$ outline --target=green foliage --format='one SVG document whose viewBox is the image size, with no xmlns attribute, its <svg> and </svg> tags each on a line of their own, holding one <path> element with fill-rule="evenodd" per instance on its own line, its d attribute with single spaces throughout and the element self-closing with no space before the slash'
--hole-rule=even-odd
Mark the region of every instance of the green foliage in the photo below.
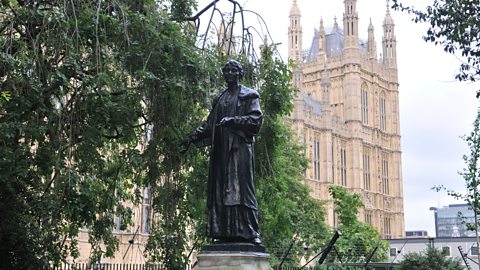
<svg viewBox="0 0 480 270">
<path fill-rule="evenodd" d="M 344 187 L 338 186 L 329 186 L 329 192 L 333 199 L 335 210 L 338 216 L 340 226 L 336 229 L 341 231 L 342 235 L 337 241 L 335 245 L 341 258 L 342 262 L 365 262 L 367 257 L 374 252 L 375 248 L 377 248 L 371 260 L 373 262 L 385 261 L 387 257 L 388 243 L 380 238 L 379 232 L 371 225 L 358 221 L 357 217 L 360 207 L 364 207 L 360 195 L 355 193 L 350 195 Z"/>
<path fill-rule="evenodd" d="M 194 0 L 140 0 L 68 1 L 54 0 L 50 1 L 2 1 L 0 7 L 0 41 L 2 53 L 0 59 L 0 176 L 0 213 L 4 218 L 0 222 L 0 269 L 40 269 L 79 257 L 76 238 L 82 228 L 88 230 L 92 262 L 114 255 L 119 243 L 112 231 L 116 215 L 122 217 L 122 229 L 131 224 L 132 210 L 125 206 L 127 201 L 137 204 L 146 199 L 141 196 L 143 189 L 149 188 L 154 217 L 145 253 L 152 262 L 161 262 L 168 269 L 182 269 L 187 261 L 185 251 L 204 242 L 207 150 L 193 150 L 182 156 L 179 151 L 180 139 L 205 117 L 211 99 L 220 89 L 221 75 L 217 56 L 209 51 L 199 52 L 188 24 L 182 24 L 183 19 L 191 15 Z M 264 244 L 275 250 L 271 261 L 278 261 L 296 230 L 298 239 L 292 258 L 296 262 L 303 253 L 303 243 L 314 250 L 321 246 L 326 231 L 323 208 L 319 202 L 309 197 L 308 190 L 302 183 L 306 160 L 282 118 L 292 111 L 293 92 L 289 86 L 291 75 L 285 64 L 273 56 L 273 47 L 264 46 L 260 64 L 244 62 L 249 71 L 249 84 L 258 84 L 265 113 L 264 127 L 258 137 L 256 168 L 261 227 Z"/>
<path fill-rule="evenodd" d="M 446 270 L 460 270 L 465 269 L 463 266 L 461 261 L 457 258 L 450 258 L 445 255 L 441 250 L 428 246 L 424 252 L 415 253 L 417 252 L 409 253 L 405 254 L 404 258 L 399 267 L 400 270 L 409 270 L 413 269 L 424 270 L 435 270 L 439 269 Z"/>
<path fill-rule="evenodd" d="M 362 202 L 360 194 L 356 193 L 352 194 L 349 194 L 346 189 L 340 186 L 329 186 L 329 192 L 333 199 L 334 205 L 340 221 L 341 225 L 349 226 L 357 222 L 357 217 L 360 207 L 363 207 L 363 202 Z"/>
<path fill-rule="evenodd" d="M 1 167 L 0 213 L 5 217 L 0 224 L 2 269 L 41 268 L 50 263 L 57 264 L 69 255 L 76 256 L 76 243 L 66 239 L 74 239 L 83 227 L 90 228 L 95 259 L 104 254 L 110 257 L 119 242 L 110 235 L 114 216 L 124 214 L 117 211 L 117 206 L 132 197 L 125 191 L 131 187 L 135 172 L 125 166 L 140 155 L 134 148 L 138 130 L 134 128 L 140 116 L 140 106 L 136 93 L 126 85 L 127 77 L 124 71 L 109 52 L 114 44 L 105 42 L 123 35 L 123 27 L 109 23 L 121 20 L 112 15 L 97 14 L 96 8 L 82 1 L 71 2 L 53 1 L 46 3 L 17 2 L 3 3 L 0 9 L 2 20 L 0 36 L 2 55 L 0 59 L 1 79 L 1 88 L 10 91 L 9 101 L 3 104 L 0 119 Z M 102 11 L 118 5 L 104 1 Z"/>
<path fill-rule="evenodd" d="M 317 250 L 324 243 L 327 230 L 324 222 L 325 214 L 321 203 L 309 196 L 309 189 L 303 184 L 304 174 L 307 163 L 303 153 L 303 148 L 298 144 L 289 127 L 282 118 L 288 115 L 293 108 L 293 97 L 295 93 L 290 86 L 290 82 L 292 75 L 284 63 L 273 55 L 276 46 L 263 46 L 259 68 L 259 75 L 261 103 L 264 114 L 264 121 L 255 146 L 257 195 L 259 201 L 260 225 L 262 240 L 271 251 L 271 261 L 273 265 L 278 264 L 295 235 L 295 244 L 286 264 L 295 265 L 304 254 L 304 246 L 310 247 L 309 253 Z"/>
<path fill-rule="evenodd" d="M 193 8 L 195 8 L 197 4 L 195 0 L 172 0 L 171 7 L 171 9 L 172 19 L 176 21 L 184 21 L 187 17 L 191 15 L 192 13 Z"/>
<path fill-rule="evenodd" d="M 146 106 L 144 114 L 147 118 L 151 139 L 145 143 L 146 147 L 143 155 L 146 174 L 144 183 L 150 188 L 153 200 L 153 209 L 156 217 L 153 221 L 152 230 L 147 246 L 147 253 L 152 261 L 162 261 L 167 268 L 174 269 L 186 264 L 186 259 L 183 253 L 188 247 L 187 229 L 191 223 L 189 217 L 190 207 L 186 195 L 188 188 L 188 178 L 184 169 L 185 163 L 179 149 L 181 137 L 191 128 L 191 122 L 198 122 L 199 111 L 202 105 L 198 98 L 204 96 L 200 79 L 204 77 L 200 63 L 199 56 L 193 46 L 194 41 L 177 23 L 170 21 L 155 12 L 151 17 L 137 17 L 140 22 L 131 37 L 142 41 L 130 46 L 130 50 L 126 56 L 130 63 L 129 68 L 138 81 L 138 91 L 143 94 Z"/>
<path fill-rule="evenodd" d="M 480 22 L 477 15 L 480 13 L 480 2 L 477 0 L 436 0 L 423 11 L 403 5 L 400 0 L 393 0 L 393 7 L 415 15 L 413 20 L 417 23 L 421 23 L 425 22 L 430 25 L 424 37 L 425 41 L 435 43 L 433 44 L 443 46 L 445 52 L 455 54 L 459 53 L 465 60 L 460 66 L 459 73 L 455 76 L 459 81 L 468 80 L 475 81 L 479 79 L 480 73 L 480 50 L 478 38 L 480 31 Z"/>
<path fill-rule="evenodd" d="M 2 91 L 4 92 L 0 92 L 0 107 L 1 109 L 4 105 L 5 104 L 11 99 L 11 95 L 10 92 L 6 91 Z"/>
<path fill-rule="evenodd" d="M 199 104 L 195 97 L 202 96 L 202 83 L 195 78 L 204 78 L 191 34 L 169 18 L 181 18 L 189 15 L 192 1 L 85 1 L 3 1 L 0 7 L 0 42 L 1 46 L 0 69 L 1 108 L 0 115 L 0 186 L 0 214 L 4 217 L 0 222 L 1 255 L 0 269 L 39 269 L 52 264 L 57 265 L 69 256 L 78 257 L 76 238 L 81 228 L 87 228 L 92 246 L 91 261 L 98 261 L 101 257 L 114 255 L 119 240 L 111 234 L 115 216 L 123 217 L 123 227 L 130 222 L 131 210 L 123 206 L 126 201 L 139 202 L 142 187 L 149 187 L 156 199 L 152 204 L 162 223 L 154 224 L 148 250 L 154 260 L 163 260 L 165 265 L 172 269 L 183 264 L 187 238 L 184 234 L 189 223 L 187 205 L 184 194 L 187 188 L 178 149 L 179 138 L 190 121 L 197 121 Z M 139 143 L 147 149 L 139 152 Z"/>
</svg>

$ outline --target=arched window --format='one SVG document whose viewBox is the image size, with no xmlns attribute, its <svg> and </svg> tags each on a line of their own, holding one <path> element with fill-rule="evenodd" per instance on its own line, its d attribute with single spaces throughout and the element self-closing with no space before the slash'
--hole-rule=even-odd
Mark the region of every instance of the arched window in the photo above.
<svg viewBox="0 0 480 270">
<path fill-rule="evenodd" d="M 366 84 L 364 83 L 361 88 L 361 106 L 362 120 L 363 124 L 368 125 L 368 88 Z"/>
<path fill-rule="evenodd" d="M 347 162 L 346 147 L 346 143 L 344 142 L 342 142 L 340 146 L 340 184 L 343 186 L 347 186 Z"/>
<path fill-rule="evenodd" d="M 380 129 L 383 131 L 385 131 L 387 127 L 387 115 L 386 99 L 385 94 L 383 91 L 380 96 L 379 102 L 379 106 L 380 124 Z"/>
<path fill-rule="evenodd" d="M 370 211 L 365 211 L 365 222 L 368 224 L 373 225 L 372 214 L 372 212 Z"/>
<path fill-rule="evenodd" d="M 363 157 L 363 171 L 364 189 L 367 190 L 371 190 L 371 175 L 370 170 L 370 152 L 368 148 L 364 148 Z"/>
<path fill-rule="evenodd" d="M 314 179 L 316 180 L 320 180 L 320 142 L 318 134 L 314 134 L 313 145 L 313 151 L 314 175 Z"/>
<path fill-rule="evenodd" d="M 384 236 L 386 239 L 390 239 L 392 238 L 391 231 L 391 218 L 389 217 L 385 217 L 384 220 Z"/>
<path fill-rule="evenodd" d="M 144 191 L 144 198 L 142 210 L 142 232 L 144 233 L 148 233 L 150 232 L 151 218 L 151 213 L 152 215 L 151 208 L 151 195 L 150 188 L 146 187 Z"/>
<path fill-rule="evenodd" d="M 383 194 L 389 195 L 390 193 L 390 186 L 389 179 L 388 166 L 389 168 L 388 160 L 386 154 L 384 154 L 382 160 L 382 172 L 381 170 L 382 176 L 381 174 L 382 180 L 382 190 Z"/>
</svg>

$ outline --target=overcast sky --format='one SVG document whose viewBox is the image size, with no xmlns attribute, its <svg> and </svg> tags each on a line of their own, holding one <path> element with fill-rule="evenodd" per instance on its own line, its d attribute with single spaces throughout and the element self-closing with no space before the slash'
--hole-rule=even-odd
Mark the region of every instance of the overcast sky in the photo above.
<svg viewBox="0 0 480 270">
<path fill-rule="evenodd" d="M 423 41 L 421 36 L 426 32 L 427 26 L 413 23 L 409 14 L 391 11 L 395 24 L 400 90 L 400 107 L 402 146 L 402 162 L 404 189 L 405 230 L 427 230 L 432 237 L 435 233 L 433 214 L 429 207 L 439 207 L 459 202 L 447 197 L 446 193 L 438 193 L 430 189 L 436 185 L 443 185 L 451 189 L 464 190 L 463 178 L 457 173 L 465 167 L 462 156 L 469 153 L 466 144 L 460 137 L 471 131 L 478 104 L 475 94 L 478 84 L 456 82 L 454 76 L 460 63 L 456 57 L 445 53 L 442 48 Z M 289 20 L 289 12 L 294 0 L 237 0 L 245 9 L 255 11 L 263 17 L 274 42 L 281 43 L 279 49 L 285 61 L 287 57 L 287 35 Z M 302 15 L 301 22 L 303 29 L 303 49 L 310 47 L 314 29 L 319 27 L 321 17 L 327 30 L 332 26 L 336 16 L 340 26 L 343 26 L 343 15 L 344 5 L 342 0 L 297 0 Z M 386 0 L 358 0 L 357 4 L 360 38 L 366 40 L 370 17 L 375 29 L 375 38 L 377 42 L 377 51 L 381 53 L 382 26 L 386 11 Z M 258 20 L 253 14 L 246 14 L 246 24 L 255 26 L 261 32 Z M 222 10 L 229 11 L 231 7 L 229 0 L 220 0 L 219 4 Z M 199 0 L 200 10 L 214 0 Z M 205 15 L 201 22 L 205 24 L 208 19 Z"/>
</svg>

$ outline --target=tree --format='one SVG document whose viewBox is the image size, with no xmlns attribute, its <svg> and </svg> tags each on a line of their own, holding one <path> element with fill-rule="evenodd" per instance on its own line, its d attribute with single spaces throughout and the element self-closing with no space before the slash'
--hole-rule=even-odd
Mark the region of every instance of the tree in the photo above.
<svg viewBox="0 0 480 270">
<path fill-rule="evenodd" d="M 337 240 L 336 245 L 340 257 L 342 262 L 365 262 L 369 255 L 375 252 L 371 260 L 375 262 L 382 261 L 386 259 L 388 247 L 388 243 L 380 238 L 379 232 L 371 225 L 358 221 L 357 217 L 360 207 L 364 207 L 360 195 L 356 193 L 350 195 L 345 188 L 340 186 L 329 186 L 329 192 L 333 199 L 333 203 L 335 208 L 335 212 L 338 216 L 340 226 L 336 229 L 342 232 L 342 236 Z"/>
<path fill-rule="evenodd" d="M 410 6 L 406 6 L 399 0 L 393 0 L 393 8 L 408 12 L 415 16 L 413 21 L 417 23 L 428 23 L 429 27 L 424 37 L 425 41 L 435 43 L 433 44 L 443 46 L 445 52 L 455 54 L 459 53 L 464 61 L 460 66 L 459 72 L 455 77 L 461 81 L 467 80 L 474 81 L 480 79 L 480 45 L 479 41 L 480 29 L 480 21 L 477 16 L 480 12 L 480 1 L 476 0 L 436 0 L 423 11 L 414 8 Z"/>
<path fill-rule="evenodd" d="M 463 266 L 461 261 L 457 258 L 450 258 L 440 250 L 432 247 L 428 246 L 424 252 L 414 252 L 405 254 L 404 259 L 400 263 L 399 270 L 409 270 L 413 269 L 420 270 L 435 270 L 439 269 L 446 270 L 460 270 L 465 269 Z"/>
<path fill-rule="evenodd" d="M 58 265 L 67 259 L 78 257 L 77 238 L 81 228 L 87 228 L 92 249 L 91 262 L 113 255 L 119 242 L 112 232 L 115 216 L 122 217 L 122 228 L 131 225 L 132 210 L 125 206 L 127 201 L 137 204 L 144 200 L 141 190 L 150 189 L 154 216 L 145 253 L 152 262 L 161 262 L 168 269 L 183 268 L 187 260 L 186 251 L 191 248 L 192 242 L 201 243 L 203 215 L 202 206 L 207 152 L 203 150 L 190 151 L 187 157 L 180 155 L 180 142 L 184 135 L 204 117 L 215 90 L 221 90 L 218 57 L 206 48 L 203 52 L 195 47 L 195 37 L 189 24 L 182 22 L 190 14 L 195 2 L 190 0 L 23 1 L 8 0 L 0 2 L 0 41 L 2 53 L 0 57 L 0 186 L 0 214 L 5 218 L 0 221 L 0 269 L 40 269 Z M 261 73 L 249 72 L 250 84 L 259 83 L 261 95 L 265 96 L 266 122 L 257 144 L 258 198 L 264 209 L 260 213 L 265 245 L 282 249 L 298 226 L 302 241 L 314 243 L 321 241 L 324 226 L 322 205 L 309 197 L 307 188 L 301 183 L 305 162 L 298 145 L 290 142 L 292 137 L 281 118 L 291 110 L 292 94 L 289 84 L 290 74 L 286 66 L 266 49 L 261 63 L 245 61 L 245 66 Z"/>
<path fill-rule="evenodd" d="M 138 156 L 131 143 L 136 139 L 135 125 L 140 117 L 140 107 L 135 94 L 126 84 L 127 78 L 124 68 L 115 63 L 115 56 L 106 52 L 113 46 L 103 41 L 112 41 L 123 27 L 118 16 L 95 13 L 96 7 L 84 1 L 70 2 L 64 5 L 63 1 L 38 2 L 30 1 L 2 1 L 0 9 L 2 15 L 0 41 L 2 45 L 2 56 L 0 60 L 1 90 L 10 92 L 10 99 L 2 105 L 0 118 L 1 168 L 0 212 L 5 217 L 0 224 L 2 268 L 42 268 L 51 263 L 55 265 L 70 255 L 75 257 L 77 250 L 74 238 L 82 227 L 88 226 L 91 230 L 91 241 L 96 259 L 102 254 L 111 255 L 118 242 L 111 234 L 112 216 L 128 214 L 120 206 L 121 201 L 131 199 L 126 191 L 131 183 L 134 172 L 122 165 Z M 105 2 L 102 11 L 110 5 L 113 12 L 119 6 Z M 106 248 L 100 247 L 100 242 L 105 243 Z"/>
<path fill-rule="evenodd" d="M 261 101 L 264 114 L 264 122 L 256 143 L 256 168 L 257 186 L 260 211 L 260 226 L 266 246 L 271 249 L 271 261 L 273 265 L 277 264 L 285 252 L 294 237 L 296 241 L 295 245 L 289 256 L 288 264 L 293 265 L 298 264 L 305 251 L 303 247 L 309 247 L 309 254 L 324 245 L 328 230 L 325 223 L 325 214 L 322 203 L 312 198 L 309 194 L 309 190 L 303 182 L 304 174 L 307 164 L 302 148 L 293 135 L 289 125 L 285 122 L 284 117 L 290 114 L 293 109 L 293 100 L 295 93 L 290 84 L 292 74 L 287 65 L 273 55 L 276 50 L 275 45 L 264 45 L 261 50 L 261 58 L 259 64 L 259 76 Z"/>
<path fill-rule="evenodd" d="M 142 199 L 140 190 L 148 186 L 157 199 L 153 203 L 154 209 L 165 222 L 155 224 L 151 243 L 148 247 L 154 260 L 162 260 L 166 266 L 172 269 L 185 261 L 183 254 L 186 247 L 185 228 L 190 221 L 184 218 L 187 212 L 184 200 L 185 182 L 178 150 L 181 131 L 189 121 L 196 121 L 201 102 L 194 99 L 203 88 L 202 70 L 190 31 L 174 20 L 188 15 L 194 3 L 189 0 L 156 1 L 152 0 L 130 1 L 66 1 L 55 0 L 51 1 L 1 1 L 0 6 L 0 41 L 2 53 L 0 60 L 0 144 L 0 213 L 4 218 L 0 222 L 0 269 L 41 269 L 57 265 L 69 257 L 76 258 L 78 254 L 76 238 L 81 228 L 88 228 L 92 263 L 103 257 L 113 255 L 118 245 L 118 240 L 112 233 L 114 216 L 121 216 L 125 227 L 130 223 L 131 210 L 124 206 L 127 201 L 137 203 Z M 160 197 L 168 192 L 169 201 Z M 147 150 L 139 152 L 139 145 L 143 145 Z"/>
</svg>

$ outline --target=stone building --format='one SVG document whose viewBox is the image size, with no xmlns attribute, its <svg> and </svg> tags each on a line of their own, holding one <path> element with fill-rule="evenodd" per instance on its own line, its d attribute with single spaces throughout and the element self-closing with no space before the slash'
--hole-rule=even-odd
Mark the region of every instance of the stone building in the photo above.
<svg viewBox="0 0 480 270">
<path fill-rule="evenodd" d="M 328 186 L 339 185 L 346 187 L 349 191 L 361 194 L 365 205 L 360 214 L 360 219 L 376 227 L 385 239 L 405 237 L 404 222 L 399 110 L 399 91 L 396 48 L 395 26 L 388 7 L 383 23 L 382 54 L 378 57 L 372 22 L 368 27 L 368 41 L 359 40 L 359 19 L 356 8 L 357 0 L 344 0 L 343 28 L 339 26 L 336 19 L 330 31 L 326 31 L 322 19 L 315 33 L 310 47 L 305 49 L 302 45 L 301 11 L 294 0 L 289 16 L 290 22 L 288 33 L 289 59 L 294 61 L 296 65 L 293 71 L 293 84 L 300 89 L 296 98 L 294 111 L 289 119 L 300 139 L 306 146 L 306 155 L 310 161 L 305 177 L 306 184 L 310 187 L 312 196 L 319 199 L 329 199 Z M 328 224 L 334 226 L 338 224 L 332 204 L 327 206 Z"/>
</svg>

